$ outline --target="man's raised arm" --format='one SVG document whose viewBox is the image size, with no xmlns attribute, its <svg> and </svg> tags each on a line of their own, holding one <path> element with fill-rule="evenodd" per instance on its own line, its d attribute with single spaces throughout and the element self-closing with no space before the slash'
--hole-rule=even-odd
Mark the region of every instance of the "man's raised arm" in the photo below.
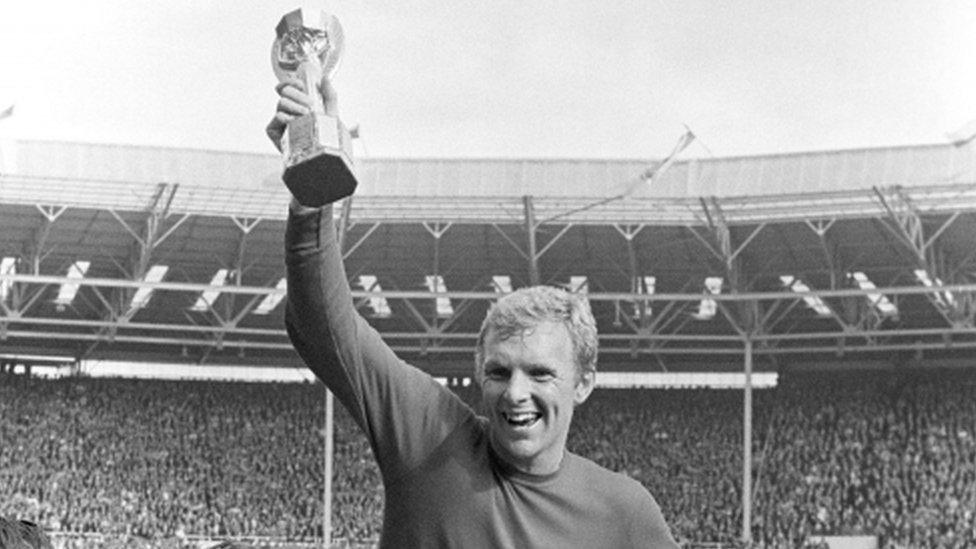
<svg viewBox="0 0 976 549">
<path fill-rule="evenodd" d="M 308 366 L 336 395 L 367 435 L 386 479 L 416 466 L 460 424 L 473 418 L 473 412 L 427 374 L 401 361 L 355 309 L 335 231 L 331 204 L 318 208 L 306 208 L 293 199 L 290 209 L 285 239 L 288 295 L 286 305 L 286 326 L 293 344 Z M 280 98 L 275 116 L 266 132 L 277 143 L 289 121 L 304 112 L 307 95 L 292 83 L 278 87 Z M 335 92 L 327 80 L 323 80 L 322 93 L 328 115 L 336 116 Z"/>
</svg>

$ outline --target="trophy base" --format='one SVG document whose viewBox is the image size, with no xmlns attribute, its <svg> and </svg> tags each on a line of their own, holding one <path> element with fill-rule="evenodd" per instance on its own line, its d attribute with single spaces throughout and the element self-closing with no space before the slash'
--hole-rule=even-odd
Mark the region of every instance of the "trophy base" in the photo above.
<svg viewBox="0 0 976 549">
<path fill-rule="evenodd" d="M 300 204 L 309 207 L 318 207 L 335 202 L 353 194 L 358 184 L 352 161 L 351 138 L 347 130 L 337 118 L 314 114 L 300 117 L 290 122 L 282 141 L 285 161 L 283 180 L 292 194 Z"/>
<path fill-rule="evenodd" d="M 309 207 L 318 207 L 335 202 L 353 194 L 359 182 L 343 158 L 325 153 L 285 169 L 283 179 L 290 192 L 301 205 Z"/>
</svg>

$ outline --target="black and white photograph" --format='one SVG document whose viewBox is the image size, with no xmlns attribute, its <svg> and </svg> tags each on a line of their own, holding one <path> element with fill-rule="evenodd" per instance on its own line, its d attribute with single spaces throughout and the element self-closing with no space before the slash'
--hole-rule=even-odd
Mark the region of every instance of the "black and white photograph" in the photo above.
<svg viewBox="0 0 976 549">
<path fill-rule="evenodd" d="M 11 1 L 0 4 L 0 549 L 976 549 L 976 3 L 967 0 L 759 1 L 675 0 L 434 2 L 426 0 Z"/>
</svg>

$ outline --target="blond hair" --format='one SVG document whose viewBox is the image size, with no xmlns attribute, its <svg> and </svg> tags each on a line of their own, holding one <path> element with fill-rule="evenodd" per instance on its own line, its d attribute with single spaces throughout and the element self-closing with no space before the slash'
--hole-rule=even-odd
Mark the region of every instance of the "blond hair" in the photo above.
<svg viewBox="0 0 976 549">
<path fill-rule="evenodd" d="M 571 340 L 578 374 L 596 372 L 598 345 L 596 324 L 588 301 L 584 295 L 570 292 L 560 288 L 542 285 L 523 288 L 503 297 L 491 306 L 481 326 L 475 349 L 475 368 L 476 378 L 480 379 L 484 363 L 484 345 L 490 332 L 504 339 L 533 328 L 544 322 L 560 322 L 566 327 Z"/>
</svg>

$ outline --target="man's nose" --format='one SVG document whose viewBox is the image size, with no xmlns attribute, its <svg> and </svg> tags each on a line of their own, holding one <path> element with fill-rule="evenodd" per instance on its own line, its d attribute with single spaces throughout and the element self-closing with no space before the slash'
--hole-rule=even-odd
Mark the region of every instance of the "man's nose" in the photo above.
<svg viewBox="0 0 976 549">
<path fill-rule="evenodd" d="M 511 374 L 504 395 L 510 402 L 517 403 L 529 399 L 531 392 L 531 380 L 523 373 L 516 371 Z"/>
</svg>

